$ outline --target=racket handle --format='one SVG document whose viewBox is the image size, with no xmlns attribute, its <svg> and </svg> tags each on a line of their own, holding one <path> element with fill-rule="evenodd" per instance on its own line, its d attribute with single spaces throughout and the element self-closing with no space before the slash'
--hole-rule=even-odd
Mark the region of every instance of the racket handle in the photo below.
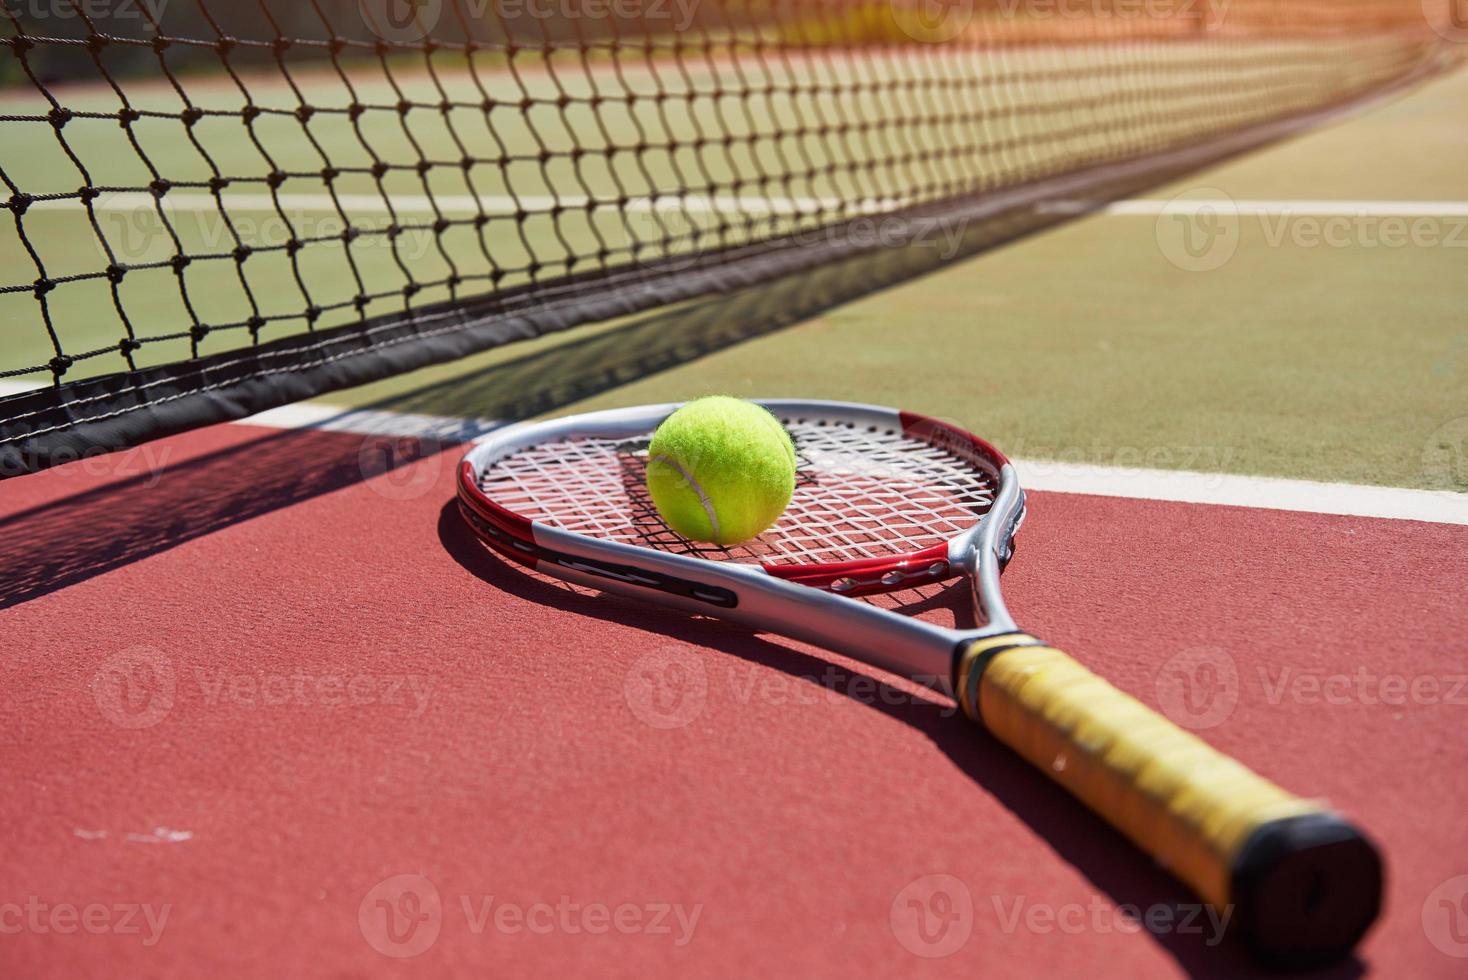
<svg viewBox="0 0 1468 980">
<path fill-rule="evenodd" d="M 1023 634 L 1009 634 L 968 643 L 957 652 L 955 689 L 965 713 L 1084 802 L 1224 915 L 1258 957 L 1275 965 L 1296 967 L 1325 962 L 1346 955 L 1378 915 L 1384 870 L 1375 847 L 1355 828 L 1335 813 L 1292 795 L 1115 688 L 1065 654 Z"/>
</svg>

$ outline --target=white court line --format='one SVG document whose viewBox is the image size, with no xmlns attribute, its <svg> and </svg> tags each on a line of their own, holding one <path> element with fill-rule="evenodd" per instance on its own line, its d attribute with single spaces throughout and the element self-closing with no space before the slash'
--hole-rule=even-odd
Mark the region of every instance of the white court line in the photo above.
<svg viewBox="0 0 1468 980">
<path fill-rule="evenodd" d="M 1194 472 L 1126 468 L 1047 461 L 1015 460 L 1024 487 L 1035 490 L 1188 503 L 1272 509 L 1297 512 L 1468 525 L 1468 494 L 1449 491 L 1435 491 Z"/>
<path fill-rule="evenodd" d="M 1214 473 L 1128 468 L 1039 460 L 1013 460 L 1025 488 L 1042 491 L 1383 519 L 1396 519 L 1468 526 L 1468 493 L 1343 484 Z M 267 411 L 238 423 L 276 429 L 306 429 L 366 435 L 410 436 L 433 439 L 448 444 L 475 440 L 507 423 L 495 421 L 337 408 L 323 405 L 299 404 Z M 33 389 L 37 386 L 0 382 L 0 397 Z"/>
<path fill-rule="evenodd" d="M 1084 201 L 1057 201 L 1042 205 L 1041 210 L 1049 213 L 1076 214 L 1090 212 L 1119 216 L 1159 216 L 1166 214 L 1208 212 L 1259 217 L 1468 217 L 1468 201 L 1300 200 L 1257 200 L 1220 198 L 1216 199 L 1141 199 L 1117 201 L 1098 207 Z"/>
<path fill-rule="evenodd" d="M 1468 494 L 1449 491 L 1434 491 L 1183 471 L 1157 470 L 1035 460 L 1014 460 L 1024 487 L 1032 490 L 1189 503 L 1272 509 L 1297 512 L 1468 525 Z M 476 439 L 504 425 L 499 422 L 335 409 L 314 405 L 297 405 L 278 409 L 247 419 L 244 423 L 276 428 L 305 428 L 365 434 L 417 435 L 449 441 Z"/>
<path fill-rule="evenodd" d="M 0 398 L 5 398 L 48 387 L 48 384 L 36 382 L 0 381 Z"/>
<path fill-rule="evenodd" d="M 583 195 L 546 196 L 472 195 L 391 195 L 389 200 L 396 213 L 433 214 L 435 202 L 443 213 L 514 215 L 522 211 L 546 212 L 556 206 L 576 211 L 594 203 L 595 209 L 636 213 L 666 212 L 798 214 L 842 209 L 849 203 L 837 198 L 776 198 L 753 195 L 727 196 L 662 194 L 634 198 L 622 206 L 613 198 L 590 198 Z M 329 195 L 280 194 L 279 204 L 267 194 L 224 194 L 225 209 L 231 213 L 258 212 L 274 214 L 278 207 L 288 212 L 305 211 L 335 214 L 337 205 Z M 148 193 L 114 193 L 99 198 L 92 207 L 102 213 L 155 212 L 156 202 Z M 220 207 L 209 194 L 176 193 L 163 198 L 165 214 L 192 212 L 217 215 Z M 387 200 L 379 194 L 342 194 L 337 197 L 347 214 L 390 214 Z M 891 198 L 854 202 L 849 208 L 865 213 L 895 209 L 905 204 L 905 199 Z M 83 212 L 83 204 L 76 198 L 38 202 L 31 209 Z"/>
<path fill-rule="evenodd" d="M 473 441 L 508 423 L 474 419 L 349 409 L 324 405 L 298 404 L 269 410 L 237 423 L 284 430 L 301 429 L 363 435 L 419 437 L 454 443 Z"/>
</svg>

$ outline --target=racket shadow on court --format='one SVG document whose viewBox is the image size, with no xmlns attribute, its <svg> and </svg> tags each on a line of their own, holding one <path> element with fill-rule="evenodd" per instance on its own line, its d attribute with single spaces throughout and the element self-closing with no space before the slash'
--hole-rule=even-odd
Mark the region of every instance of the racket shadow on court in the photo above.
<svg viewBox="0 0 1468 980">
<path fill-rule="evenodd" d="M 1163 907 L 1182 914 L 1199 903 L 1186 887 L 1135 851 L 1127 840 L 998 741 L 976 730 L 948 700 L 876 671 L 859 670 L 786 646 L 744 627 L 658 607 L 608 593 L 596 593 L 526 572 L 485 548 L 465 524 L 456 502 L 450 502 L 439 512 L 438 535 L 443 548 L 456 563 L 490 587 L 541 607 L 655 633 L 665 638 L 712 650 L 757 667 L 778 671 L 795 681 L 818 685 L 920 731 L 964 773 L 1076 869 L 1117 909 Z M 1135 931 L 1146 933 L 1192 977 L 1205 978 L 1269 977 L 1279 975 L 1260 969 L 1235 941 L 1210 942 L 1212 923 L 1200 914 L 1198 933 L 1173 928 L 1148 931 L 1139 921 Z M 902 595 L 906 613 L 939 614 L 960 626 L 972 625 L 972 607 L 966 587 L 916 589 Z M 1355 957 L 1309 976 L 1345 980 L 1363 976 L 1365 966 Z M 968 881 L 976 896 L 976 915 L 993 914 L 983 903 L 983 881 Z M 975 820 L 976 840 L 983 832 Z M 972 953 L 981 955 L 977 939 Z"/>
</svg>

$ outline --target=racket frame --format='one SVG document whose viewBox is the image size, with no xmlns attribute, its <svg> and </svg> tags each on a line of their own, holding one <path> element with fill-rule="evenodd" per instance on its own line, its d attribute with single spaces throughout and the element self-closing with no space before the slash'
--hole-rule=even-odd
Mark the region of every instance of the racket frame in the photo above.
<svg viewBox="0 0 1468 980">
<path fill-rule="evenodd" d="M 717 561 L 568 532 L 511 512 L 480 490 L 480 473 L 503 456 L 547 440 L 588 435 L 628 439 L 649 434 L 677 405 L 597 413 L 503 429 L 472 449 L 459 472 L 461 510 L 484 542 L 510 558 L 560 579 L 737 621 L 836 651 L 955 696 L 966 715 L 1068 790 L 1219 910 L 1235 908 L 1232 926 L 1262 962 L 1291 969 L 1331 962 L 1347 955 L 1379 915 L 1384 871 L 1379 849 L 1358 828 L 1320 803 L 1295 797 L 1109 685 L 1064 653 L 1016 630 L 1000 594 L 999 580 L 1026 508 L 1014 467 L 986 443 L 948 423 L 885 409 L 841 403 L 774 401 L 763 403 L 778 415 L 817 415 L 932 437 L 932 443 L 967 455 L 993 478 L 994 493 L 972 525 L 939 546 L 896 558 L 854 563 L 868 579 L 838 595 L 843 579 L 831 566 Z M 851 598 L 851 594 L 879 590 L 888 571 L 926 581 L 965 575 L 971 580 L 977 630 L 950 629 Z"/>
<path fill-rule="evenodd" d="M 992 503 L 971 527 L 942 543 L 899 555 L 844 562 L 751 562 L 714 560 L 575 533 L 519 514 L 484 493 L 480 477 L 498 461 L 535 446 L 576 439 L 629 440 L 647 438 L 680 405 L 668 404 L 581 414 L 544 422 L 521 423 L 498 430 L 476 444 L 461 463 L 458 482 L 460 508 L 473 531 L 496 552 L 542 573 L 586 587 L 623 594 L 696 613 L 715 616 L 831 649 L 953 696 L 955 656 L 975 640 L 1017 630 L 1000 593 L 1000 573 L 1013 552 L 1013 538 L 1023 520 L 1026 502 L 1013 465 L 992 445 L 949 422 L 882 407 L 831 401 L 771 400 L 758 402 L 778 417 L 897 431 L 950 452 L 980 468 L 997 486 Z M 857 596 L 949 580 L 957 576 L 969 578 L 978 629 L 947 628 L 860 600 Z"/>
</svg>

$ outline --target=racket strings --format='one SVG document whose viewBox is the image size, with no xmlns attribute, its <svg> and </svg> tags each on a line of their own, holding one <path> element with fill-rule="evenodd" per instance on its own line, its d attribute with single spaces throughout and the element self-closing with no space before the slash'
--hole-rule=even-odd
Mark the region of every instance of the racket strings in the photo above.
<svg viewBox="0 0 1468 980">
<path fill-rule="evenodd" d="M 480 477 L 480 487 L 489 498 L 523 517 L 576 533 L 671 552 L 721 560 L 805 563 L 829 563 L 898 556 L 939 544 L 970 528 L 992 505 L 997 483 L 993 475 L 943 449 L 896 431 L 809 419 L 784 420 L 797 448 L 798 478 L 790 507 L 776 526 L 752 542 L 729 548 L 688 541 L 662 523 L 645 487 L 646 439 L 620 440 L 586 437 L 528 447 L 493 462 Z"/>
</svg>

